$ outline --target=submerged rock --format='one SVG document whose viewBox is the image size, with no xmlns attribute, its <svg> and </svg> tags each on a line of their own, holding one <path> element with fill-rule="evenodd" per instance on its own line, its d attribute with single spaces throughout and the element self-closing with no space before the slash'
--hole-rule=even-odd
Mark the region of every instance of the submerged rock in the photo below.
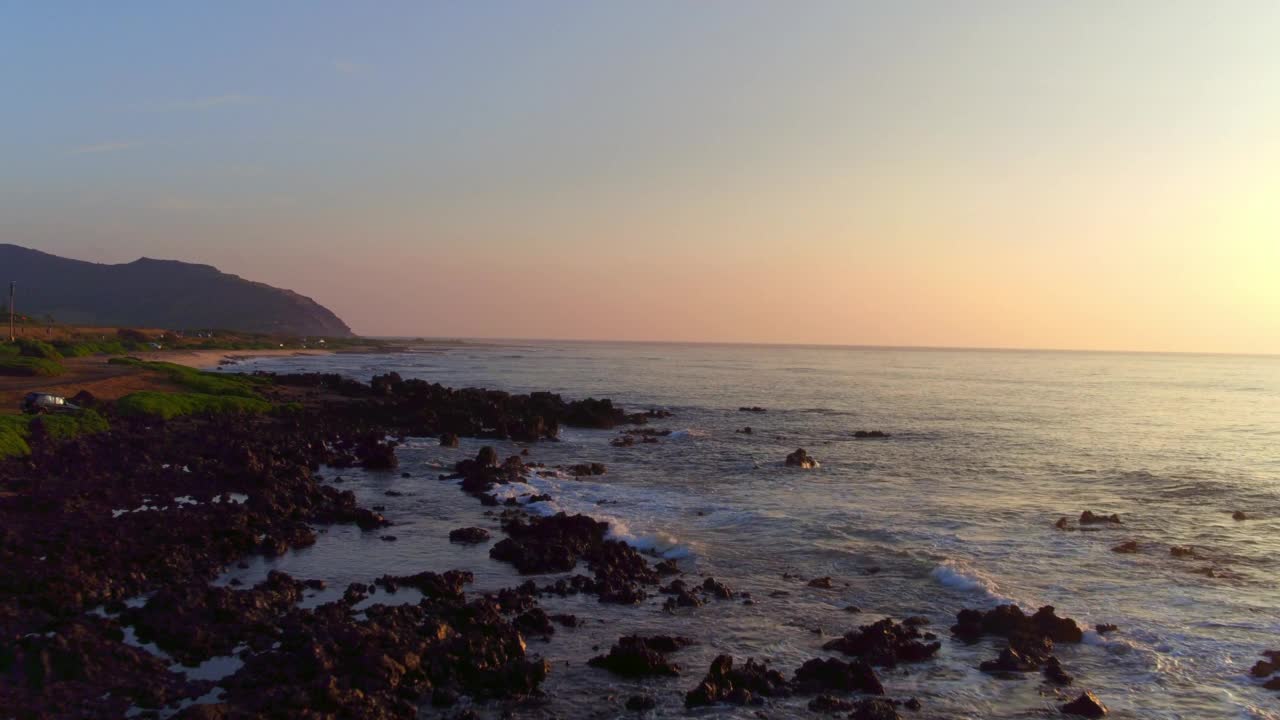
<svg viewBox="0 0 1280 720">
<path fill-rule="evenodd" d="M 1139 544 L 1135 541 L 1126 541 L 1110 548 L 1112 552 L 1123 554 L 1133 554 L 1139 552 Z"/>
<path fill-rule="evenodd" d="M 1080 525 L 1107 524 L 1121 524 L 1121 520 L 1118 514 L 1107 515 L 1103 514 L 1096 514 L 1088 509 L 1082 512 L 1078 521 Z"/>
<path fill-rule="evenodd" d="M 1064 670 L 1059 660 L 1055 657 L 1050 657 L 1046 662 L 1043 668 L 1042 672 L 1047 681 L 1055 685 L 1064 686 L 1071 685 L 1075 679 Z"/>
<path fill-rule="evenodd" d="M 1047 638 L 1055 642 L 1080 643 L 1084 633 L 1073 619 L 1057 617 L 1052 606 L 1043 606 L 1035 614 L 1028 616 L 1017 605 L 1005 604 L 986 612 L 974 610 L 961 610 L 957 615 L 957 622 L 950 630 L 964 641 L 974 642 L 984 635 L 993 635 L 1012 639 L 1016 637 L 1033 638 Z"/>
<path fill-rule="evenodd" d="M 809 702 L 808 707 L 809 711 L 831 714 L 842 712 L 847 712 L 853 709 L 854 705 L 851 701 L 846 700 L 827 695 L 820 695 Z"/>
<path fill-rule="evenodd" d="M 463 544 L 477 544 L 489 540 L 491 536 L 488 530 L 478 527 L 467 527 L 465 528 L 460 528 L 450 531 L 449 538 L 451 542 Z"/>
<path fill-rule="evenodd" d="M 711 705 L 722 702 L 738 705 L 763 704 L 765 697 L 788 697 L 791 693 L 791 689 L 785 678 L 778 672 L 769 668 L 765 662 L 757 662 L 750 658 L 742 665 L 735 668 L 734 659 L 728 655 L 720 655 L 713 661 L 707 674 L 698 686 L 686 694 L 685 703 L 687 708 Z"/>
<path fill-rule="evenodd" d="M 890 700 L 882 698 L 864 698 L 857 701 L 852 712 L 849 716 L 850 720 L 900 720 L 901 716 L 897 711 L 895 703 Z"/>
<path fill-rule="evenodd" d="M 1073 715 L 1090 718 L 1099 718 L 1108 714 L 1108 708 L 1090 691 L 1086 691 L 1069 703 L 1063 705 L 1059 708 L 1063 714 Z"/>
<path fill-rule="evenodd" d="M 666 655 L 692 644 L 691 640 L 682 637 L 666 636 L 646 636 L 633 635 L 620 638 L 611 648 L 609 654 L 595 657 L 587 662 L 591 666 L 607 670 L 617 675 L 630 677 L 676 676 L 680 674 L 680 666 L 667 660 Z"/>
<path fill-rule="evenodd" d="M 796 467 L 804 469 L 812 469 L 818 466 L 817 461 L 810 456 L 803 448 L 799 448 L 794 452 L 788 455 L 785 460 L 786 467 Z"/>
<path fill-rule="evenodd" d="M 927 642 L 932 636 L 925 636 L 916 627 L 900 624 L 887 618 L 847 633 L 842 637 L 824 644 L 823 649 L 839 651 L 847 655 L 859 657 L 874 666 L 894 667 L 900 662 L 914 663 L 929 660 L 941 647 L 941 642 Z"/>
<path fill-rule="evenodd" d="M 792 683 L 796 692 L 807 693 L 833 691 L 858 692 L 875 695 L 884 695 L 884 687 L 869 663 L 859 660 L 847 663 L 836 658 L 811 659 L 794 672 Z"/>
<path fill-rule="evenodd" d="M 859 430 L 854 433 L 854 437 L 857 439 L 881 439 L 890 437 L 889 434 L 879 430 L 873 430 L 869 431 L 865 430 Z"/>
<path fill-rule="evenodd" d="M 656 706 L 656 700 L 650 696 L 640 695 L 636 695 L 630 697 L 626 702 L 625 706 L 627 710 L 641 712 L 654 709 Z"/>
</svg>

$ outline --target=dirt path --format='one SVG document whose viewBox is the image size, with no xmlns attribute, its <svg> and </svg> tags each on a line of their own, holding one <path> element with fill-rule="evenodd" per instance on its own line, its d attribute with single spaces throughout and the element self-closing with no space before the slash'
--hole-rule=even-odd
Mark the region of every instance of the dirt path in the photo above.
<svg viewBox="0 0 1280 720">
<path fill-rule="evenodd" d="M 102 399 L 115 399 L 133 392 L 148 390 L 172 391 L 181 389 L 155 373 L 142 371 L 128 366 L 108 364 L 106 357 L 86 357 L 82 358 L 70 358 L 63 361 L 66 372 L 58 377 L 0 377 L 0 414 L 10 414 L 19 412 L 21 399 L 29 392 L 36 391 L 48 392 L 69 397 L 84 389 Z"/>
</svg>

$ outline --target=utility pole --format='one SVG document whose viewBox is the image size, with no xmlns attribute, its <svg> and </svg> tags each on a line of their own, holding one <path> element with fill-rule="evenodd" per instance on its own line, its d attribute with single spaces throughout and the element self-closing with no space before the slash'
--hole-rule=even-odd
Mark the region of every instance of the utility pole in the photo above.
<svg viewBox="0 0 1280 720">
<path fill-rule="evenodd" d="M 11 281 L 10 286 L 9 311 L 10 318 L 10 342 L 15 342 L 15 317 L 14 304 L 16 281 Z"/>
</svg>

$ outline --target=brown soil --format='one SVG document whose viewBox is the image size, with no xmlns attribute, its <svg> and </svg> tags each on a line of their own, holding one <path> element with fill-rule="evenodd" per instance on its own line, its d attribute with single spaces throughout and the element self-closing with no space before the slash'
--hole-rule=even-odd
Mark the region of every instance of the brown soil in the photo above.
<svg viewBox="0 0 1280 720">
<path fill-rule="evenodd" d="M 109 364 L 105 357 L 86 357 L 82 358 L 70 358 L 63 361 L 66 372 L 58 377 L 0 377 L 0 414 L 14 414 L 19 412 L 22 398 L 31 391 L 48 392 L 69 397 L 84 389 L 101 399 L 116 399 L 133 392 L 144 391 L 181 391 L 179 387 L 156 373 L 143 371 L 127 366 Z"/>
</svg>

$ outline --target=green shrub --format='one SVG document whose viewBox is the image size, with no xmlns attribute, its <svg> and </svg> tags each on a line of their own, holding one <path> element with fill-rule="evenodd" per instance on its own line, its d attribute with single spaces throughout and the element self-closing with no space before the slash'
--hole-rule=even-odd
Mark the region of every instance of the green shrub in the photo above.
<svg viewBox="0 0 1280 720">
<path fill-rule="evenodd" d="M 148 362 L 133 358 L 113 358 L 108 363 L 129 365 L 161 373 L 165 375 L 172 381 L 196 393 L 212 395 L 224 395 L 251 398 L 259 398 L 257 390 L 271 381 L 265 378 L 239 374 L 224 374 L 203 371 L 168 362 Z"/>
<path fill-rule="evenodd" d="M 15 356 L 0 357 L 0 375 L 10 376 L 51 377 L 61 375 L 65 370 L 61 364 L 56 361 L 42 358 Z"/>
<path fill-rule="evenodd" d="M 84 357 L 98 354 L 119 355 L 125 352 L 124 346 L 118 341 L 104 342 L 76 342 L 66 341 L 54 343 L 54 348 L 65 357 Z"/>
<path fill-rule="evenodd" d="M 78 412 L 38 416 L 30 422 L 38 420 L 43 424 L 45 432 L 50 439 L 60 441 L 67 440 L 84 435 L 106 431 L 110 429 L 109 423 L 102 415 L 91 409 L 85 409 Z"/>
<path fill-rule="evenodd" d="M 26 438 L 29 436 L 29 418 L 25 416 L 11 415 L 0 416 L 0 459 L 27 456 L 32 452 Z"/>
<path fill-rule="evenodd" d="M 258 414 L 270 411 L 272 407 L 270 403 L 259 399 L 225 395 L 213 395 L 197 393 L 167 393 L 144 391 L 130 394 L 116 401 L 116 409 L 121 415 L 132 416 L 143 415 L 168 419 L 185 415 L 230 413 L 235 414 Z"/>
<path fill-rule="evenodd" d="M 19 349 L 19 355 L 26 357 L 37 358 L 56 361 L 62 359 L 62 355 L 51 345 L 43 341 L 23 338 L 16 341 L 16 344 Z"/>
</svg>

